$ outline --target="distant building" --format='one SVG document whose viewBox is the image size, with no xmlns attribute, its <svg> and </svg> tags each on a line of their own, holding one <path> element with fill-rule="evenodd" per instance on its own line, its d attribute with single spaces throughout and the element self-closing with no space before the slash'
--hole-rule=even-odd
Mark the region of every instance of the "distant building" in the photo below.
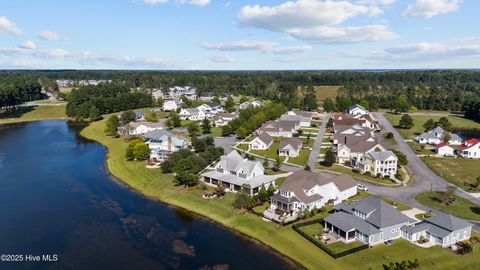
<svg viewBox="0 0 480 270">
<path fill-rule="evenodd" d="M 131 122 L 123 126 L 118 129 L 119 134 L 126 136 L 139 135 L 144 134 L 150 131 L 163 129 L 164 128 L 163 123 L 157 122 L 159 123 L 141 122 Z"/>
<path fill-rule="evenodd" d="M 166 100 L 163 105 L 163 110 L 166 111 L 175 111 L 183 105 L 183 102 L 180 100 Z"/>
<path fill-rule="evenodd" d="M 166 159 L 170 154 L 181 149 L 187 148 L 189 141 L 184 137 L 180 135 L 175 135 L 165 130 L 153 130 L 144 134 L 144 138 L 147 144 L 151 151 L 150 157 L 151 159 L 162 160 Z"/>
<path fill-rule="evenodd" d="M 211 92 L 204 92 L 200 94 L 198 98 L 199 99 L 203 101 L 209 101 L 213 100 L 214 96 L 215 97 L 213 93 Z"/>
<path fill-rule="evenodd" d="M 358 104 L 354 104 L 356 105 L 351 106 L 347 109 L 347 113 L 351 115 L 365 115 L 369 114 L 369 111 L 365 108 L 362 106 Z"/>
<path fill-rule="evenodd" d="M 140 112 L 136 111 L 135 113 L 136 121 L 144 121 L 145 119 L 145 114 L 142 112 Z"/>
<path fill-rule="evenodd" d="M 428 144 L 435 145 L 439 144 L 443 142 L 446 135 L 448 134 L 450 137 L 448 141 L 449 146 L 450 145 L 461 145 L 462 141 L 461 137 L 456 134 L 447 132 L 446 132 L 442 127 L 438 126 L 433 129 L 429 131 L 423 133 L 415 137 L 415 141 L 416 141 L 421 144 Z"/>
<path fill-rule="evenodd" d="M 479 159 L 480 157 L 480 140 L 476 139 L 469 139 L 471 140 L 466 140 L 465 143 L 457 148 L 457 152 L 461 157 L 468 158 Z"/>
<path fill-rule="evenodd" d="M 204 120 L 206 117 L 205 112 L 197 108 L 182 108 L 178 115 L 182 120 L 188 120 L 197 121 Z"/>
<path fill-rule="evenodd" d="M 177 86 L 173 86 L 175 87 L 171 87 L 166 91 L 165 98 L 168 99 L 179 99 L 183 96 L 184 96 L 190 100 L 196 100 L 197 98 L 197 93 L 196 95 L 197 90 L 195 87 L 189 86 L 183 86 L 185 87 Z"/>
<path fill-rule="evenodd" d="M 220 127 L 227 125 L 229 122 L 238 117 L 238 114 L 234 113 L 218 113 L 215 117 L 214 122 L 215 126 Z"/>
<path fill-rule="evenodd" d="M 156 88 L 152 90 L 152 98 L 156 100 L 163 98 L 164 98 L 164 94 L 163 91 L 165 91 L 161 88 Z"/>
</svg>

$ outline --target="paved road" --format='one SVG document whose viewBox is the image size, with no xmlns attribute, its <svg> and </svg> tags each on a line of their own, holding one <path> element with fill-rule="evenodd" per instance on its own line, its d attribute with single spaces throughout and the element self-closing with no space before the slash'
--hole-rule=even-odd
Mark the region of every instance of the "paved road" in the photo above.
<svg viewBox="0 0 480 270">
<path fill-rule="evenodd" d="M 397 149 L 404 153 L 409 161 L 408 166 L 412 172 L 415 178 L 415 182 L 411 186 L 405 187 L 400 187 L 392 188 L 366 184 L 371 192 L 380 195 L 385 196 L 402 203 L 418 208 L 435 212 L 435 210 L 422 205 L 415 200 L 415 196 L 420 193 L 432 190 L 433 191 L 437 191 L 444 190 L 450 184 L 445 180 L 438 176 L 427 167 L 404 140 L 382 113 L 375 113 L 376 116 L 385 132 L 392 132 L 397 143 Z M 480 199 L 474 197 L 461 189 L 457 189 L 456 194 L 479 205 L 480 203 Z M 478 222 L 475 227 L 479 231 L 480 229 Z"/>
<path fill-rule="evenodd" d="M 323 117 L 321 126 L 314 143 L 312 149 L 309 159 L 308 164 L 310 168 L 315 169 L 318 158 L 320 151 L 321 144 L 325 133 L 326 127 L 327 121 L 328 123 L 329 115 L 327 114 Z"/>
</svg>

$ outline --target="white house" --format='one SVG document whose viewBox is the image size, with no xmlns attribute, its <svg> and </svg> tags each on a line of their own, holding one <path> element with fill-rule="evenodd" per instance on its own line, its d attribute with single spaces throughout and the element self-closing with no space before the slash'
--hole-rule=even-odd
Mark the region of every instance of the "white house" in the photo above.
<svg viewBox="0 0 480 270">
<path fill-rule="evenodd" d="M 157 122 L 158 123 L 142 122 L 130 122 L 130 123 L 123 126 L 118 129 L 118 132 L 123 135 L 127 136 L 144 134 L 150 131 L 163 129 L 163 123 Z"/>
<path fill-rule="evenodd" d="M 435 146 L 435 151 L 437 155 L 442 156 L 449 156 L 451 157 L 455 155 L 455 149 L 450 146 L 446 143 L 440 143 Z"/>
<path fill-rule="evenodd" d="M 179 86 L 175 86 L 169 88 L 166 95 L 165 96 L 166 99 L 178 99 L 183 96 L 184 96 L 191 100 L 196 100 L 197 97 L 196 92 L 197 88 L 190 86 L 185 86 L 183 87 Z"/>
<path fill-rule="evenodd" d="M 433 129 L 429 131 L 423 133 L 415 137 L 415 142 L 416 141 L 421 144 L 428 144 L 435 145 L 439 144 L 443 142 L 446 135 L 448 134 L 450 137 L 448 141 L 449 146 L 450 145 L 461 145 L 462 143 L 462 138 L 456 134 L 447 132 L 442 128 L 438 126 Z"/>
<path fill-rule="evenodd" d="M 218 104 L 214 102 L 210 102 L 201 105 L 197 107 L 197 109 L 203 111 L 206 117 L 212 117 L 216 115 L 217 113 L 222 112 L 223 112 L 223 108 Z"/>
<path fill-rule="evenodd" d="M 260 133 L 258 136 L 248 143 L 249 149 L 250 150 L 265 150 L 269 148 L 273 143 L 273 138 L 267 133 Z"/>
<path fill-rule="evenodd" d="M 214 186 L 223 185 L 227 191 L 234 192 L 242 191 L 242 188 L 248 188 L 247 192 L 252 196 L 258 193 L 258 192 L 262 186 L 267 188 L 271 185 L 275 186 L 275 177 L 273 176 L 264 175 L 264 168 L 260 161 L 252 161 L 241 157 L 236 150 L 234 150 L 228 154 L 221 157 L 219 162 L 214 166 L 214 170 L 203 173 L 203 180 L 206 184 Z"/>
<path fill-rule="evenodd" d="M 156 99 L 164 98 L 164 94 L 162 89 L 160 88 L 156 88 L 152 90 L 152 95 L 153 99 L 158 100 Z"/>
<path fill-rule="evenodd" d="M 166 111 L 175 111 L 182 106 L 183 102 L 180 100 L 166 100 L 163 105 L 163 110 Z"/>
<path fill-rule="evenodd" d="M 299 126 L 299 122 L 297 121 L 291 121 L 278 120 L 274 121 L 269 121 L 263 124 L 257 131 L 257 133 L 267 132 L 270 136 L 275 137 L 292 137 L 294 133 L 298 130 Z"/>
<path fill-rule="evenodd" d="M 280 142 L 278 150 L 278 155 L 281 156 L 294 157 L 298 157 L 300 153 L 302 146 L 302 141 L 296 138 L 291 138 L 293 139 L 285 139 Z"/>
<path fill-rule="evenodd" d="M 348 114 L 353 115 L 365 115 L 369 113 L 369 111 L 365 108 L 362 106 L 358 104 L 354 104 L 356 105 L 350 106 L 347 110 Z"/>
<path fill-rule="evenodd" d="M 290 110 L 292 111 L 289 111 L 285 114 L 281 116 L 286 118 L 284 119 L 287 120 L 289 119 L 289 116 L 296 116 L 296 118 L 290 118 L 300 122 L 300 126 L 303 127 L 309 127 L 311 126 L 311 122 L 313 118 L 313 113 L 308 111 L 294 110 Z"/>
<path fill-rule="evenodd" d="M 358 163 L 358 167 L 362 173 L 369 172 L 373 175 L 380 175 L 383 177 L 387 177 L 394 178 L 397 173 L 398 158 L 393 152 L 389 151 L 372 151 L 367 153 L 362 157 Z"/>
<path fill-rule="evenodd" d="M 229 122 L 238 117 L 238 114 L 234 113 L 218 113 L 215 117 L 214 122 L 215 126 L 219 127 L 227 125 Z"/>
<path fill-rule="evenodd" d="M 349 198 L 357 194 L 357 184 L 351 176 L 347 175 L 341 175 L 331 178 L 327 178 L 317 173 L 304 170 L 298 170 L 285 179 L 284 183 L 280 186 L 277 193 L 270 198 L 271 202 L 269 210 L 272 211 L 276 209 L 280 209 L 286 212 L 294 211 L 294 214 L 306 209 L 311 210 L 315 208 L 319 209 L 329 203 L 336 205 Z"/>
<path fill-rule="evenodd" d="M 178 115 L 182 120 L 190 120 L 197 121 L 204 120 L 206 117 L 205 112 L 196 108 L 182 108 Z"/>
<path fill-rule="evenodd" d="M 262 102 L 258 101 L 254 101 L 250 102 L 251 101 L 247 101 L 243 103 L 242 102 L 239 106 L 239 109 L 242 110 L 247 109 L 249 107 L 253 107 L 253 108 L 265 106 L 264 105 Z"/>
<path fill-rule="evenodd" d="M 480 140 L 476 139 L 472 139 L 465 141 L 465 143 L 457 148 L 457 154 L 461 156 L 461 157 L 468 158 L 479 159 L 480 157 Z"/>
<path fill-rule="evenodd" d="M 180 135 L 175 135 L 168 132 L 164 130 L 153 130 L 144 134 L 144 138 L 147 144 L 151 151 L 150 157 L 151 159 L 162 160 L 166 159 L 170 154 L 174 152 L 187 147 L 189 143 L 187 139 Z"/>
</svg>

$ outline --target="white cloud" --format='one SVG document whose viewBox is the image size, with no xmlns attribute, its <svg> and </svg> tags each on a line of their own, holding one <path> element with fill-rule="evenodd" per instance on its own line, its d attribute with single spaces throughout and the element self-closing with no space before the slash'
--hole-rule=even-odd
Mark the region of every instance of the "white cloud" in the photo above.
<svg viewBox="0 0 480 270">
<path fill-rule="evenodd" d="M 374 51 L 366 53 L 352 53 L 351 56 L 355 56 L 372 60 L 383 62 L 395 61 L 398 62 L 429 62 L 444 61 L 450 59 L 465 59 L 480 58 L 480 37 L 466 37 L 466 38 L 451 40 L 444 42 L 435 43 L 425 42 L 396 46 L 379 51 Z"/>
<path fill-rule="evenodd" d="M 30 40 L 28 40 L 18 46 L 21 48 L 26 49 L 33 50 L 37 48 L 36 44 L 32 41 Z"/>
<path fill-rule="evenodd" d="M 338 1 L 340 2 L 313 0 L 299 0 L 294 2 L 286 2 L 277 6 L 271 7 L 266 6 L 262 7 L 258 5 L 253 6 L 247 5 L 242 8 L 238 15 L 239 21 L 244 24 L 276 31 L 286 31 L 293 28 L 308 27 L 324 25 L 336 25 L 341 23 L 360 14 L 367 14 L 370 9 L 366 6 L 354 4 L 347 1 Z"/>
<path fill-rule="evenodd" d="M 0 19 L 0 31 L 4 31 L 15 35 L 22 35 L 23 33 L 21 29 L 17 27 L 15 23 L 11 21 L 6 17 L 5 16 L 1 16 Z"/>
<path fill-rule="evenodd" d="M 453 12 L 458 10 L 461 0 L 416 0 L 414 4 L 409 4 L 407 8 L 403 13 L 404 16 L 412 17 L 417 16 L 425 17 L 426 18 L 430 18 L 440 14 Z"/>
<path fill-rule="evenodd" d="M 212 62 L 229 63 L 235 62 L 235 58 L 227 54 L 223 54 L 219 55 L 213 55 L 208 57 Z"/>
<path fill-rule="evenodd" d="M 377 5 L 390 5 L 397 1 L 398 0 L 359 0 L 358 3 L 360 4 Z"/>
<path fill-rule="evenodd" d="M 176 3 L 183 4 L 188 4 L 197 6 L 202 7 L 207 5 L 210 4 L 211 0 L 175 0 Z M 152 5 L 163 4 L 167 3 L 169 1 L 167 0 L 142 0 L 143 3 Z"/>
<path fill-rule="evenodd" d="M 48 30 L 44 30 L 40 32 L 38 36 L 40 38 L 47 41 L 56 41 L 62 39 L 66 39 L 64 38 L 63 38 L 58 34 L 54 32 Z"/>
<path fill-rule="evenodd" d="M 15 59 L 10 61 L 9 60 L 0 62 L 0 68 L 5 69 L 36 69 L 41 68 L 40 64 L 35 62 L 20 60 Z"/>
<path fill-rule="evenodd" d="M 219 43 L 203 43 L 201 46 L 206 49 L 210 49 L 224 51 L 259 51 L 264 53 L 283 54 L 288 54 L 299 53 L 307 51 L 313 48 L 310 46 L 281 46 L 276 42 L 265 41 L 259 40 L 238 40 L 240 41 L 235 41 Z"/>
<path fill-rule="evenodd" d="M 270 7 L 266 6 L 262 7 L 258 5 L 252 6 L 248 5 L 242 8 L 238 15 L 238 19 L 242 24 L 267 29 L 273 31 L 287 33 L 296 39 L 305 40 L 312 42 L 337 43 L 348 43 L 384 40 L 395 38 L 397 34 L 393 33 L 386 25 L 340 26 L 344 22 L 359 15 L 367 15 L 371 17 L 377 17 L 384 13 L 379 7 L 355 4 L 348 1 L 339 1 L 301 0 L 282 3 L 277 6 Z M 390 2 L 385 1 L 385 4 Z"/>
<path fill-rule="evenodd" d="M 398 36 L 389 30 L 385 25 L 365 25 L 367 26 L 351 27 L 338 27 L 322 26 L 306 29 L 291 29 L 291 35 L 295 38 L 314 42 L 331 43 L 355 43 L 372 41 L 387 40 L 396 38 Z"/>
</svg>

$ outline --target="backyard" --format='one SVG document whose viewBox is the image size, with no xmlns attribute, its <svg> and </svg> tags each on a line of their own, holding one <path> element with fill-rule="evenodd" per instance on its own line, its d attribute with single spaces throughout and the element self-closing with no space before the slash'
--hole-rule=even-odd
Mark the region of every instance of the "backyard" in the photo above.
<svg viewBox="0 0 480 270">
<path fill-rule="evenodd" d="M 290 157 L 287 162 L 290 163 L 302 166 L 305 166 L 308 162 L 311 151 L 309 150 L 302 149 L 298 157 Z"/>
<path fill-rule="evenodd" d="M 449 205 L 445 205 L 441 203 L 442 192 L 425 192 L 417 195 L 414 199 L 420 203 L 427 206 L 458 217 L 469 220 L 473 220 L 480 221 L 480 205 L 475 204 L 463 198 L 456 195 L 451 196 L 455 199 L 453 203 Z"/>
<path fill-rule="evenodd" d="M 457 158 L 424 157 L 421 157 L 422 161 L 433 171 L 438 175 L 452 184 L 466 191 L 472 192 L 471 187 L 471 185 L 475 183 L 477 178 L 480 177 L 480 160 Z"/>
</svg>

